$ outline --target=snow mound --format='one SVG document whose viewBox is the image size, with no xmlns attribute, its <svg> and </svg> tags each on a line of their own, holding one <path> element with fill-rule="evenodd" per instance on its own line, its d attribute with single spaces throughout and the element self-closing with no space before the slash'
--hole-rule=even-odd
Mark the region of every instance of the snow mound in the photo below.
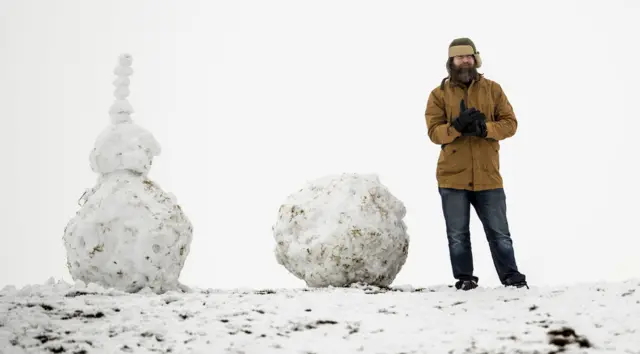
<svg viewBox="0 0 640 354">
<path fill-rule="evenodd" d="M 232 289 L 195 289 L 191 293 L 131 294 L 78 282 L 72 285 L 52 279 L 44 285 L 8 286 L 0 290 L 0 352 L 6 354 L 43 353 L 230 353 L 282 354 L 287 353 L 513 353 L 525 354 L 558 353 L 639 353 L 638 322 L 640 315 L 640 279 L 618 282 L 604 282 L 558 287 L 504 288 L 480 287 L 470 292 L 460 291 L 447 284 L 429 286 L 420 291 L 395 291 L 373 292 L 356 288 Z"/>
<path fill-rule="evenodd" d="M 113 83 L 122 86 L 117 88 L 115 94 L 117 101 L 110 111 L 112 125 L 102 133 L 91 155 L 91 168 L 99 174 L 96 186 L 85 192 L 81 199 L 83 203 L 81 208 L 66 226 L 63 239 L 67 254 L 67 267 L 75 282 L 91 283 L 128 292 L 137 292 L 146 289 L 160 294 L 170 290 L 184 290 L 178 279 L 190 250 L 193 228 L 191 223 L 171 193 L 167 193 L 147 177 L 152 157 L 159 153 L 160 147 L 151 134 L 131 121 L 129 115 L 132 110 L 113 110 L 121 106 L 128 92 L 125 86 L 129 84 L 129 78 L 119 78 Z M 129 54 L 119 57 L 121 66 L 115 69 L 116 74 L 131 74 Z"/>
<path fill-rule="evenodd" d="M 390 193 L 376 175 L 346 174 L 326 176 L 311 182 L 304 188 L 289 196 L 279 209 L 277 221 L 273 228 L 273 234 L 276 242 L 275 255 L 278 263 L 311 287 L 344 287 L 356 283 L 387 287 L 392 283 L 406 261 L 408 255 L 409 239 L 403 219 L 406 214 L 405 205 Z"/>
</svg>

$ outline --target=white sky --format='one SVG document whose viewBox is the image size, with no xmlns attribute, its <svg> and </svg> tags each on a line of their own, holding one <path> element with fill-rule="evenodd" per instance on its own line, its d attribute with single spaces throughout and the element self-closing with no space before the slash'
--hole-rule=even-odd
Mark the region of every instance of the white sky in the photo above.
<svg viewBox="0 0 640 354">
<path fill-rule="evenodd" d="M 554 2 L 470 1 L 190 1 L 40 1 L 6 0 L 0 1 L 0 120 L 1 202 L 0 285 L 42 283 L 51 275 L 69 280 L 62 238 L 64 226 L 78 209 L 77 200 L 86 188 L 94 187 L 96 176 L 89 168 L 88 155 L 98 134 L 109 123 L 108 110 L 113 100 L 113 71 L 118 55 L 128 51 L 134 58 L 130 101 L 135 109 L 134 120 L 154 134 L 164 151 L 155 161 L 150 177 L 175 195 L 195 227 L 193 246 L 180 280 L 188 285 L 214 288 L 303 286 L 301 282 L 274 261 L 272 229 L 280 203 L 309 179 L 340 172 L 375 172 L 408 209 L 407 222 L 411 238 L 409 258 L 394 284 L 426 285 L 452 282 L 444 224 L 435 176 L 439 147 L 427 140 L 424 110 L 429 92 L 444 78 L 447 47 L 452 38 L 467 36 L 474 40 L 483 57 L 482 73 L 503 85 L 520 122 L 516 136 L 502 143 L 501 166 L 506 185 L 509 219 L 519 266 L 534 285 L 625 279 L 640 276 L 638 216 L 638 131 L 638 44 L 640 3 L 632 1 L 560 1 Z M 474 213 L 471 230 L 477 274 L 482 285 L 498 285 L 484 233 Z"/>
</svg>

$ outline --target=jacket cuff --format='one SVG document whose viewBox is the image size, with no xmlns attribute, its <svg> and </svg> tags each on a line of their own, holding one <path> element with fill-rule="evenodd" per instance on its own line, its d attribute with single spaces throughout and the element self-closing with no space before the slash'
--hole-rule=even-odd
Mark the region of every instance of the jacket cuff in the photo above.
<svg viewBox="0 0 640 354">
<path fill-rule="evenodd" d="M 452 136 L 457 137 L 461 136 L 461 133 L 456 130 L 450 123 L 447 130 L 448 135 Z"/>
<path fill-rule="evenodd" d="M 493 122 L 487 122 L 486 125 L 486 133 L 487 133 L 485 138 L 490 139 L 498 140 L 496 136 L 496 130 L 493 124 Z"/>
</svg>

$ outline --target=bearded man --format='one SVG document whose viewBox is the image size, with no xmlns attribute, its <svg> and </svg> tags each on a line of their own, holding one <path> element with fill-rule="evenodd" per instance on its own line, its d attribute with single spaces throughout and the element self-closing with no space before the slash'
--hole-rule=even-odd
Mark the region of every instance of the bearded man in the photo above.
<svg viewBox="0 0 640 354">
<path fill-rule="evenodd" d="M 446 227 L 450 260 L 456 289 L 469 290 L 477 288 L 479 279 L 474 272 L 469 226 L 471 205 L 474 209 L 483 226 L 497 275 L 504 286 L 528 287 L 525 275 L 518 270 L 506 214 L 506 201 L 499 161 L 500 141 L 513 136 L 517 129 L 517 121 L 512 107 L 500 85 L 478 73 L 482 61 L 474 43 L 468 38 L 457 38 L 449 44 L 446 67 L 449 74 L 429 95 L 425 113 L 428 135 L 432 142 L 441 146 L 436 173 Z"/>
</svg>

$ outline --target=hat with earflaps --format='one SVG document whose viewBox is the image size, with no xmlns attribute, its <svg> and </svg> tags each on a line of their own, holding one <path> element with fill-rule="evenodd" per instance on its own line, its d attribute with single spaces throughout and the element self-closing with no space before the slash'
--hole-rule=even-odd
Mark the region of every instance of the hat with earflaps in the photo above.
<svg viewBox="0 0 640 354">
<path fill-rule="evenodd" d="M 477 50 L 475 45 L 471 39 L 467 38 L 456 38 L 450 43 L 448 51 L 449 58 L 452 58 L 456 56 L 467 55 L 473 55 L 476 63 L 475 67 L 480 68 L 482 64 L 480 54 Z"/>
</svg>

